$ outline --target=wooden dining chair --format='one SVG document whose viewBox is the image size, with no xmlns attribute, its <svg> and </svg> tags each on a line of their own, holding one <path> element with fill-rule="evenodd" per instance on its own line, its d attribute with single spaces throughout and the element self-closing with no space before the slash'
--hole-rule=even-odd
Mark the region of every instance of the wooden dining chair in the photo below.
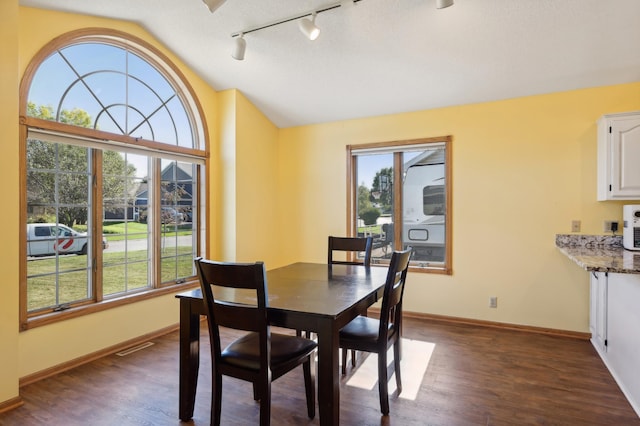
<svg viewBox="0 0 640 426">
<path fill-rule="evenodd" d="M 371 263 L 371 258 L 373 242 L 372 237 L 340 237 L 328 236 L 328 265 L 340 264 L 345 265 L 363 265 L 369 267 Z M 362 261 L 358 260 L 348 260 L 344 261 L 340 260 L 335 260 L 333 257 L 333 251 L 352 252 L 357 258 L 357 253 L 364 252 L 364 258 Z M 356 361 L 356 352 L 352 350 L 352 366 L 355 367 Z M 302 330 L 296 330 L 296 336 L 302 336 Z M 307 338 L 311 338 L 311 333 L 307 330 L 305 334 Z M 366 311 L 361 314 L 366 315 Z"/>
<path fill-rule="evenodd" d="M 379 319 L 362 316 L 357 317 L 339 331 L 339 343 L 342 350 L 342 373 L 346 375 L 346 353 L 348 349 L 374 353 L 378 354 L 378 369 L 379 395 L 381 411 L 385 416 L 389 413 L 387 351 L 393 344 L 394 352 L 393 370 L 395 374 L 398 394 L 402 391 L 400 368 L 401 346 L 402 301 L 411 252 L 411 247 L 404 251 L 395 251 L 392 256 L 383 293 L 382 304 Z"/>
<path fill-rule="evenodd" d="M 369 267 L 371 263 L 371 257 L 373 241 L 372 237 L 340 237 L 328 236 L 328 264 L 331 265 L 335 264 L 358 265 L 363 265 Z M 356 260 L 349 260 L 343 261 L 333 259 L 333 251 L 351 252 L 355 254 L 356 259 L 359 252 L 364 252 L 364 258 L 362 261 Z M 354 350 L 351 357 L 353 368 L 356 364 L 356 351 Z M 361 313 L 361 314 L 366 316 L 366 311 Z M 343 353 L 343 359 L 345 359 L 345 355 Z M 307 333 L 307 337 L 309 337 L 309 333 Z"/>
<path fill-rule="evenodd" d="M 260 402 L 260 425 L 270 425 L 271 382 L 302 364 L 306 391 L 307 413 L 309 418 L 315 418 L 315 399 L 314 366 L 315 350 L 317 345 L 314 341 L 301 337 L 272 333 L 267 319 L 268 296 L 265 270 L 262 262 L 245 264 L 217 262 L 197 258 L 195 261 L 207 315 L 211 349 L 212 367 L 211 424 L 220 426 L 222 393 L 222 376 L 225 375 L 252 382 L 254 391 L 254 399 Z M 220 344 L 220 326 L 248 332 L 224 348 Z M 231 301 L 221 296 L 225 288 L 234 292 L 238 289 L 248 290 L 249 294 L 240 301 Z M 216 292 L 220 291 L 219 297 L 214 296 L 212 287 L 216 287 Z"/>
<path fill-rule="evenodd" d="M 372 237 L 340 237 L 328 236 L 328 265 L 336 264 L 359 265 L 370 266 L 371 262 L 372 246 L 373 241 Z M 358 252 L 364 252 L 364 258 L 362 261 L 358 260 L 351 260 L 343 261 L 333 259 L 333 251 L 353 252 L 356 253 L 356 258 Z"/>
</svg>

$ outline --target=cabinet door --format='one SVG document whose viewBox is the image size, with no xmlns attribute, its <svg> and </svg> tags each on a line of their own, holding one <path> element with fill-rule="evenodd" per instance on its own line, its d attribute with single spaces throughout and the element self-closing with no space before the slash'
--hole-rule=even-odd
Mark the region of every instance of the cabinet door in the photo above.
<svg viewBox="0 0 640 426">
<path fill-rule="evenodd" d="M 640 349 L 640 333 L 638 329 L 640 322 L 640 274 L 623 274 L 611 273 L 608 278 L 609 286 L 608 299 L 609 303 L 608 318 L 608 336 L 609 342 L 606 355 L 607 365 L 618 384 L 633 407 L 640 415 L 640 371 L 638 364 Z"/>
<path fill-rule="evenodd" d="M 610 193 L 612 198 L 620 198 L 622 199 L 630 197 L 640 198 L 640 168 L 638 164 L 640 157 L 640 116 L 611 120 L 609 128 L 611 145 L 611 188 Z"/>
<path fill-rule="evenodd" d="M 598 281 L 598 277 L 596 272 L 590 272 L 590 299 L 589 322 L 589 328 L 593 339 L 596 334 L 597 320 L 596 322 L 597 311 Z"/>
<path fill-rule="evenodd" d="M 590 316 L 590 330 L 592 334 L 592 343 L 600 352 L 607 352 L 607 314 L 608 278 L 606 273 L 600 272 L 592 272 L 590 281 L 591 285 Z"/>
</svg>

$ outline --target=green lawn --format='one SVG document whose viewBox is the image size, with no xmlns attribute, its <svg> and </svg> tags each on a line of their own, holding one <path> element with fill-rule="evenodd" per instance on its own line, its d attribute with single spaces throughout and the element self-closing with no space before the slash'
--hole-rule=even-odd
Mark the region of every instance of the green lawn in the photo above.
<svg viewBox="0 0 640 426">
<path fill-rule="evenodd" d="M 107 238 L 108 241 L 118 241 L 126 239 L 134 239 L 146 237 L 148 224 L 136 222 L 109 222 L 103 224 L 103 233 Z M 190 235 L 193 231 L 192 225 L 188 224 L 178 225 L 177 227 L 173 224 L 166 224 L 168 225 L 163 225 L 162 234 L 166 236 L 173 235 Z M 86 229 L 79 229 L 82 228 L 78 226 L 73 228 L 79 231 L 86 231 Z"/>
<path fill-rule="evenodd" d="M 107 222 L 103 223 L 103 235 L 105 235 L 109 241 L 118 241 L 126 239 L 136 239 L 143 238 L 147 235 L 148 227 L 147 223 L 132 222 Z M 171 224 L 163 225 L 162 234 L 165 235 L 190 235 L 193 231 L 193 226 L 189 223 L 179 225 Z M 74 225 L 73 229 L 79 232 L 87 232 L 87 225 Z"/>
<path fill-rule="evenodd" d="M 27 262 L 28 309 L 29 311 L 82 300 L 89 298 L 88 277 L 88 257 L 84 255 L 66 255 L 58 257 L 36 258 Z M 127 263 L 125 264 L 122 252 L 108 253 L 103 253 L 103 288 L 105 297 L 126 291 L 130 291 L 148 287 L 148 255 L 146 250 L 127 252 Z M 163 255 L 169 256 L 161 259 L 161 282 L 166 282 L 193 275 L 193 258 L 191 246 L 170 247 Z M 56 264 L 58 272 L 58 299 L 56 299 Z"/>
<path fill-rule="evenodd" d="M 366 226 L 358 227 L 357 230 L 358 234 L 364 234 L 371 235 L 371 234 L 376 235 L 380 235 L 382 232 L 382 226 L 380 225 L 364 225 Z"/>
</svg>

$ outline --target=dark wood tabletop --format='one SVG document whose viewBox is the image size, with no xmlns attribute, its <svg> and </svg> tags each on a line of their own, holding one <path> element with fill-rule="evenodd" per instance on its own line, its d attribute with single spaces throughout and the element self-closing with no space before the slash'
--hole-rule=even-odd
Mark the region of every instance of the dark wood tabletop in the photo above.
<svg viewBox="0 0 640 426">
<path fill-rule="evenodd" d="M 271 323 L 276 326 L 313 331 L 318 335 L 318 404 L 321 425 L 339 425 L 339 357 L 338 330 L 379 299 L 385 283 L 387 268 L 346 265 L 333 265 L 305 263 L 296 263 L 266 272 L 269 302 L 268 312 Z M 180 302 L 180 418 L 185 421 L 192 419 L 199 364 L 199 315 L 205 315 L 201 292 L 197 289 L 176 295 Z M 254 303 L 250 298 L 240 291 L 233 296 L 218 294 L 224 299 L 240 302 Z"/>
</svg>

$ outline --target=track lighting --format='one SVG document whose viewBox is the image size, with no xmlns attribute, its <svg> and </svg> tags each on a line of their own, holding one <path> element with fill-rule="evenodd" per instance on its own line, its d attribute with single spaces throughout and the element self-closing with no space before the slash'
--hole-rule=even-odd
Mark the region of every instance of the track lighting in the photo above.
<svg viewBox="0 0 640 426">
<path fill-rule="evenodd" d="M 244 35 L 297 20 L 301 32 L 311 40 L 316 40 L 320 33 L 320 28 L 315 25 L 315 19 L 318 14 L 340 8 L 348 9 L 364 0 L 334 0 L 333 2 L 317 8 L 312 11 L 306 12 L 264 24 L 244 29 L 244 30 L 232 33 L 231 37 L 235 39 L 232 51 L 232 57 L 237 60 L 243 60 L 245 55 L 246 47 L 246 42 L 243 37 Z M 227 0 L 202 0 L 212 12 L 222 5 Z M 441 9 L 449 7 L 454 4 L 454 0 L 436 0 L 436 8 Z"/>
<path fill-rule="evenodd" d="M 312 12 L 312 19 L 304 18 L 299 21 L 299 28 L 301 32 L 311 40 L 316 40 L 320 33 L 320 29 L 315 25 L 316 12 Z"/>
<path fill-rule="evenodd" d="M 203 0 L 203 1 L 208 7 L 211 13 L 214 13 L 216 9 L 220 7 L 221 5 L 225 3 L 226 0 Z"/>
<path fill-rule="evenodd" d="M 453 5 L 454 4 L 454 0 L 436 0 L 436 7 L 437 9 L 441 9 L 446 8 Z"/>
<path fill-rule="evenodd" d="M 245 36 L 242 32 L 235 40 L 232 52 L 232 57 L 237 60 L 244 60 L 246 48 L 246 42 L 243 37 Z"/>
</svg>

